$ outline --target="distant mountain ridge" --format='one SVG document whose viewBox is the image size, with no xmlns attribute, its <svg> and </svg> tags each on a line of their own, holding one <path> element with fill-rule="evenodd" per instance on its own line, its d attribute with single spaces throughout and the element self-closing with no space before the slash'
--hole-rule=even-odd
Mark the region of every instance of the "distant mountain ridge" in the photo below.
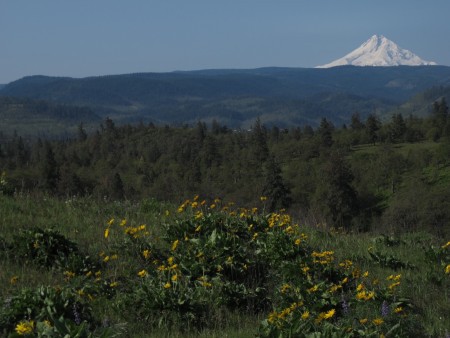
<svg viewBox="0 0 450 338">
<path fill-rule="evenodd" d="M 332 62 L 321 66 L 317 66 L 316 68 L 328 68 L 347 65 L 360 66 L 398 66 L 402 65 L 407 66 L 423 66 L 438 65 L 434 62 L 430 61 L 425 61 L 415 54 L 408 50 L 401 48 L 395 43 L 382 35 L 374 35 L 356 49 L 343 57 Z"/>
<path fill-rule="evenodd" d="M 120 123 L 152 122 L 159 124 L 193 124 L 200 120 L 207 122 L 214 120 L 233 128 L 250 127 L 258 116 L 264 124 L 285 127 L 308 124 L 316 126 L 322 116 L 339 125 L 348 122 L 352 114 L 357 110 L 363 117 L 370 113 L 385 114 L 406 101 L 414 95 L 434 86 L 450 86 L 450 67 L 441 66 L 395 67 L 362 67 L 344 66 L 324 69 L 300 68 L 219 69 L 163 73 L 144 73 L 91 77 L 79 79 L 64 77 L 30 76 L 10 83 L 0 90 L 0 96 L 22 97 L 64 104 L 89 107 L 97 116 L 111 118 Z"/>
</svg>

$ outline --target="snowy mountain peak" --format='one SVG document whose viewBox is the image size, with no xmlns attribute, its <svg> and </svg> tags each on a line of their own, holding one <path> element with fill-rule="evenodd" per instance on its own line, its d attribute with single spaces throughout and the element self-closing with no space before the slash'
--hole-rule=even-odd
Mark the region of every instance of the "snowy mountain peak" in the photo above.
<svg viewBox="0 0 450 338">
<path fill-rule="evenodd" d="M 356 49 L 343 57 L 332 62 L 321 66 L 317 66 L 316 68 L 327 68 L 346 65 L 363 66 L 393 66 L 406 65 L 410 66 L 431 65 L 436 65 L 436 62 L 425 61 L 410 51 L 401 48 L 396 44 L 382 35 L 374 35 Z"/>
</svg>

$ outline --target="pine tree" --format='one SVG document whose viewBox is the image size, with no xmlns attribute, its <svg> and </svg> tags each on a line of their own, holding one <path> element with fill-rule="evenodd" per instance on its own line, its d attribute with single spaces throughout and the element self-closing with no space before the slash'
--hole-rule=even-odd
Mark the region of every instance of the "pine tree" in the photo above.
<svg viewBox="0 0 450 338">
<path fill-rule="evenodd" d="M 275 160 L 274 156 L 270 156 L 266 163 L 265 170 L 265 182 L 263 190 L 263 196 L 266 196 L 268 199 L 268 207 L 270 212 L 284 208 L 288 208 L 292 202 L 290 194 L 291 194 L 290 190 L 283 181 L 281 169 L 279 165 Z"/>
</svg>

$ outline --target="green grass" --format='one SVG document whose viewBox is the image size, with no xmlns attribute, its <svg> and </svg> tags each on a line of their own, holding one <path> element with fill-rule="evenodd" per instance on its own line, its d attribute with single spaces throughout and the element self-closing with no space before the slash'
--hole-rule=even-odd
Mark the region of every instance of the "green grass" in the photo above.
<svg viewBox="0 0 450 338">
<path fill-rule="evenodd" d="M 378 279 L 381 283 L 386 283 L 386 277 L 395 274 L 402 274 L 402 282 L 398 290 L 398 297 L 409 299 L 425 329 L 427 335 L 431 337 L 444 337 L 450 330 L 450 318 L 448 314 L 450 275 L 444 275 L 445 264 L 450 262 L 430 261 L 430 248 L 437 250 L 450 239 L 437 238 L 430 233 L 407 233 L 395 236 L 388 234 L 384 237 L 375 233 L 346 233 L 313 225 L 300 225 L 300 229 L 308 236 L 308 245 L 318 251 L 331 250 L 335 252 L 335 261 L 340 262 L 350 258 L 362 272 L 369 271 L 370 280 Z M 101 252 L 112 253 L 118 250 L 116 246 L 120 241 L 102 240 L 107 222 L 113 217 L 117 222 L 123 219 L 134 226 L 146 223 L 153 241 L 163 249 L 165 245 L 160 237 L 163 233 L 161 224 L 175 221 L 176 207 L 169 204 L 159 203 L 153 200 L 115 202 L 103 201 L 88 198 L 64 199 L 25 195 L 13 197 L 0 196 L 0 232 L 3 238 L 10 241 L 19 234 L 21 229 L 46 228 L 56 229 L 68 238 L 77 243 L 81 251 L 97 258 Z M 176 330 L 158 329 L 139 319 L 134 322 L 122 317 L 112 306 L 102 300 L 92 305 L 102 318 L 107 318 L 126 327 L 126 336 L 133 337 L 253 337 L 266 313 L 257 315 L 249 312 L 219 312 L 210 314 L 216 317 L 218 324 L 212 325 L 200 332 L 180 332 Z M 54 286 L 66 284 L 63 274 L 59 270 L 41 268 L 32 264 L 25 264 L 5 257 L 0 260 L 0 298 L 5 298 L 24 287 L 36 287 L 40 285 L 50 285 Z M 113 278 L 135 270 L 134 261 L 124 253 L 123 259 L 110 264 L 105 270 L 105 278 Z M 398 269 L 375 262 L 370 256 L 369 251 L 400 261 L 408 266 Z M 117 235 L 117 228 L 111 228 L 111 238 Z M 18 276 L 17 284 L 9 283 L 13 276 Z"/>
</svg>

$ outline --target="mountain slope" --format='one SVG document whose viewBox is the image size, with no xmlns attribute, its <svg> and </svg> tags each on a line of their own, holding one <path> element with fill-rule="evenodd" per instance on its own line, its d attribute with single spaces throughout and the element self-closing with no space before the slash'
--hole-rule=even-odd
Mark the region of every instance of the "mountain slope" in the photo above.
<svg viewBox="0 0 450 338">
<path fill-rule="evenodd" d="M 410 51 L 405 49 L 400 48 L 397 44 L 383 36 L 373 35 L 373 36 L 356 49 L 343 57 L 325 65 L 319 66 L 316 68 L 328 68 L 345 65 L 364 66 L 397 66 L 401 65 L 412 66 L 421 66 L 436 65 L 436 62 L 425 61 Z"/>
<path fill-rule="evenodd" d="M 38 136 L 57 137 L 66 136 L 73 133 L 77 130 L 77 126 L 81 123 L 88 129 L 97 127 L 102 119 L 98 116 L 89 108 L 51 103 L 40 100 L 34 100 L 26 98 L 22 98 L 0 97 L 0 133 L 10 135 L 15 131 L 22 136 Z"/>
<path fill-rule="evenodd" d="M 173 123 L 195 123 L 199 120 L 208 121 L 214 119 L 231 127 L 245 127 L 251 124 L 258 115 L 262 121 L 286 126 L 310 124 L 315 125 L 323 115 L 339 125 L 347 122 L 356 110 L 363 116 L 373 112 L 382 114 L 403 103 L 412 96 L 433 86 L 450 86 L 450 67 L 438 66 L 430 67 L 336 67 L 327 69 L 285 68 L 267 68 L 236 70 L 207 70 L 166 73 L 145 73 L 83 78 L 79 79 L 38 76 L 27 77 L 10 83 L 0 91 L 0 96 L 25 97 L 74 105 L 88 106 L 99 116 L 112 118 L 120 123 L 136 122 Z"/>
</svg>

